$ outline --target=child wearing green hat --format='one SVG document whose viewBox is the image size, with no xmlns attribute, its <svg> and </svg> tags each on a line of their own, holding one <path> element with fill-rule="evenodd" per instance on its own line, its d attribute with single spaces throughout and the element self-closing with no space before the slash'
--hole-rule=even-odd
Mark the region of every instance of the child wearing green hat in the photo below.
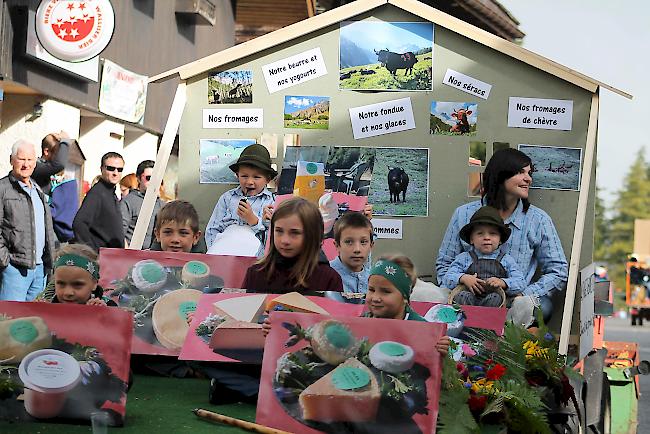
<svg viewBox="0 0 650 434">
<path fill-rule="evenodd" d="M 259 256 L 263 253 L 263 244 L 266 227 L 263 222 L 264 211 L 273 204 L 274 198 L 272 194 L 266 187 L 269 182 L 277 176 L 277 171 L 272 168 L 270 155 L 267 149 L 260 144 L 255 143 L 245 148 L 236 162 L 228 167 L 237 175 L 239 186 L 226 192 L 219 198 L 206 228 L 205 239 L 209 253 L 214 253 L 211 248 L 227 229 L 233 225 L 248 226 L 260 241 L 259 251 L 253 253 Z"/>
<path fill-rule="evenodd" d="M 505 301 L 497 288 L 503 289 L 506 295 L 513 296 L 520 294 L 526 286 L 523 274 L 518 268 L 514 258 L 498 248 L 507 241 L 511 232 L 510 228 L 505 225 L 497 209 L 490 206 L 483 206 L 477 210 L 471 218 L 469 223 L 460 230 L 459 238 L 472 246 L 471 250 L 459 254 L 453 261 L 445 275 L 441 280 L 441 286 L 452 289 L 460 285 L 464 285 L 463 289 L 456 294 L 453 301 L 462 305 L 475 305 L 489 307 L 500 307 Z"/>
</svg>

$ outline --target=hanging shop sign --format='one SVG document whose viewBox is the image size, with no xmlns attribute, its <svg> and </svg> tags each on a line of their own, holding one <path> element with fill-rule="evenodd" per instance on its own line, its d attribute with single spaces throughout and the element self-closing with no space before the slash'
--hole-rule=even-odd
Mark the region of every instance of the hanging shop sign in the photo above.
<svg viewBox="0 0 650 434">
<path fill-rule="evenodd" d="M 147 90 L 147 76 L 136 74 L 108 60 L 104 60 L 101 82 L 98 107 L 101 112 L 126 121 L 134 123 L 142 123 L 144 119 Z"/>
<path fill-rule="evenodd" d="M 61 60 L 72 62 L 84 61 L 99 55 L 109 43 L 113 35 L 115 24 L 114 10 L 109 0 L 62 1 L 58 0 L 42 0 L 36 12 L 36 33 L 40 43 L 51 55 Z"/>
</svg>

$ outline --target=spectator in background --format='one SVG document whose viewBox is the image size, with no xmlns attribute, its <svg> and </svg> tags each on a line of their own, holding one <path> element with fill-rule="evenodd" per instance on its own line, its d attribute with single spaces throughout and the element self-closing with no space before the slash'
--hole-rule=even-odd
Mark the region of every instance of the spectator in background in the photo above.
<svg viewBox="0 0 650 434">
<path fill-rule="evenodd" d="M 49 199 L 49 203 L 54 231 L 59 242 L 65 243 L 74 238 L 73 223 L 79 204 L 77 181 L 74 179 L 65 179 L 65 175 L 55 175 L 50 183 L 51 187 Z"/>
<path fill-rule="evenodd" d="M 50 212 L 42 190 L 31 177 L 36 166 L 36 153 L 34 144 L 19 139 L 12 147 L 10 162 L 13 170 L 5 177 L 0 180 L 0 219 L 3 223 L 0 232 L 0 267 L 2 274 L 2 282 L 0 286 L 0 300 L 31 301 L 44 289 L 47 274 L 52 267 L 55 239 Z"/>
<path fill-rule="evenodd" d="M 41 141 L 42 155 L 37 161 L 31 178 L 36 182 L 45 194 L 49 194 L 51 187 L 50 185 L 51 177 L 64 170 L 68 162 L 69 146 L 76 141 L 70 138 L 68 134 L 64 131 L 48 134 Z"/>
<path fill-rule="evenodd" d="M 73 223 L 73 228 L 76 242 L 83 243 L 98 251 L 100 247 L 124 248 L 124 237 L 118 200 L 115 191 L 115 186 L 119 183 L 124 166 L 124 159 L 118 152 L 108 152 L 101 157 L 101 178 L 88 192 L 77 213 Z"/>
<path fill-rule="evenodd" d="M 144 199 L 145 194 L 153 173 L 154 161 L 150 160 L 144 160 L 137 166 L 136 175 L 138 182 L 138 189 L 130 192 L 120 203 L 120 207 L 122 218 L 122 226 L 127 243 L 131 242 L 133 234 Z M 157 197 L 141 249 L 150 249 L 153 237 L 155 217 L 163 206 L 163 202 Z"/>
<path fill-rule="evenodd" d="M 137 177 L 135 173 L 131 173 L 126 175 L 121 179 L 120 183 L 120 187 L 121 195 L 120 200 L 124 199 L 133 189 L 137 189 L 138 187 Z"/>
</svg>

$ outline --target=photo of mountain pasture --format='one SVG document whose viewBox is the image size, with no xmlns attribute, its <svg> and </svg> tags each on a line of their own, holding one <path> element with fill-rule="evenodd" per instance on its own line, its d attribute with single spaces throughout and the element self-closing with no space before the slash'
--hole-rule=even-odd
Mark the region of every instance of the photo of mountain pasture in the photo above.
<svg viewBox="0 0 650 434">
<path fill-rule="evenodd" d="M 221 72 L 211 73 L 208 77 L 208 104 L 227 104 L 252 103 L 252 71 L 246 70 L 240 71 Z"/>
<path fill-rule="evenodd" d="M 377 148 L 376 151 L 368 202 L 373 205 L 373 214 L 378 215 L 401 216 L 428 216 L 428 181 L 429 153 L 427 148 Z"/>
<path fill-rule="evenodd" d="M 452 102 L 442 102 L 432 101 L 430 112 L 430 134 L 449 135 L 463 135 L 472 136 L 476 135 L 478 111 L 478 104 L 474 103 Z"/>
<path fill-rule="evenodd" d="M 199 151 L 200 161 L 200 183 L 238 183 L 236 175 L 229 167 L 232 164 L 237 161 L 243 150 L 250 145 L 256 143 L 255 139 L 201 139 Z"/>
<path fill-rule="evenodd" d="M 399 91 L 432 90 L 433 23 L 410 22 L 353 21 L 341 23 L 339 52 L 340 56 L 339 88 L 343 90 L 395 90 Z"/>
<path fill-rule="evenodd" d="M 519 144 L 518 149 L 522 152 L 529 156 L 533 163 L 535 171 L 531 188 L 565 190 L 579 191 L 581 167 L 582 148 L 577 148 L 559 147 L 524 144 Z"/>
<path fill-rule="evenodd" d="M 329 97 L 311 96 L 285 96 L 284 111 L 284 128 L 313 129 L 328 129 L 329 125 Z"/>
</svg>

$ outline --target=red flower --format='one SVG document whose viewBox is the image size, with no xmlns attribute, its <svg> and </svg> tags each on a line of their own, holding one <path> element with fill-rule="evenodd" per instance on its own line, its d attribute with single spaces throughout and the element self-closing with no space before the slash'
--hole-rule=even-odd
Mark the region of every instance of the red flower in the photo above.
<svg viewBox="0 0 650 434">
<path fill-rule="evenodd" d="M 469 399 L 468 400 L 468 404 L 472 412 L 479 412 L 483 411 L 486 406 L 487 402 L 487 396 L 479 395 L 470 395 Z"/>
<path fill-rule="evenodd" d="M 506 367 L 498 363 L 493 366 L 492 368 L 487 371 L 486 376 L 488 380 L 497 380 L 501 378 L 504 374 L 506 370 Z"/>
</svg>

